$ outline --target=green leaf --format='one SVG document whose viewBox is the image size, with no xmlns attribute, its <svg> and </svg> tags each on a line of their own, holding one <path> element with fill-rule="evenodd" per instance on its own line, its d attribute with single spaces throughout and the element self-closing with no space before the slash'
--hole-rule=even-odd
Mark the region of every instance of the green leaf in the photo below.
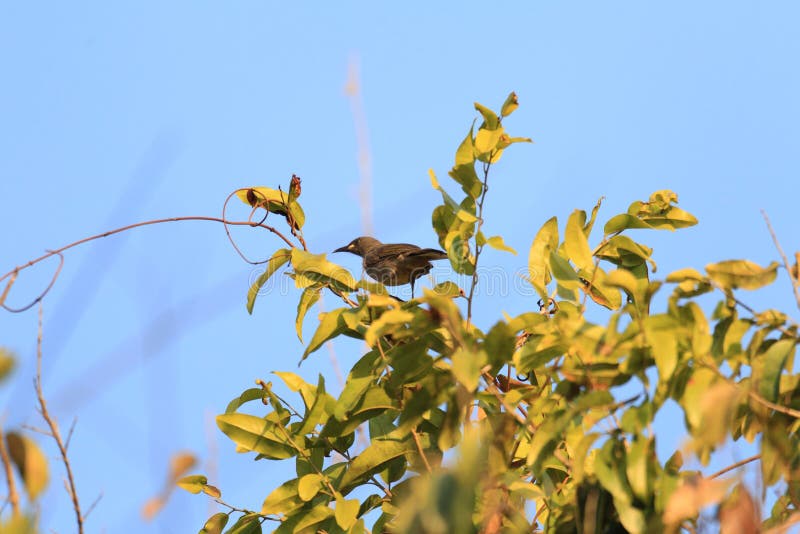
<svg viewBox="0 0 800 534">
<path fill-rule="evenodd" d="M 693 281 L 702 282 L 706 280 L 706 277 L 693 268 L 684 268 L 671 273 L 666 277 L 666 281 L 672 283 L 679 283 L 685 281 Z"/>
<path fill-rule="evenodd" d="M 500 123 L 499 119 L 495 113 L 489 109 L 475 101 L 474 105 L 475 109 L 482 115 L 484 122 L 485 129 L 490 130 L 496 130 Z"/>
<path fill-rule="evenodd" d="M 483 186 L 475 170 L 473 163 L 454 166 L 448 174 L 455 181 L 461 185 L 463 191 L 472 199 L 477 199 L 481 194 Z"/>
<path fill-rule="evenodd" d="M 640 316 L 647 315 L 649 309 L 648 286 L 649 288 L 648 272 L 646 267 L 640 266 L 642 268 L 637 268 L 633 270 L 625 269 L 619 269 L 609 272 L 605 281 L 609 286 L 617 287 L 623 290 L 631 300 L 640 314 Z"/>
<path fill-rule="evenodd" d="M 359 499 L 352 499 L 346 500 L 343 498 L 339 497 L 336 499 L 335 512 L 335 518 L 336 522 L 342 529 L 347 530 L 356 523 L 359 511 L 360 503 Z"/>
<path fill-rule="evenodd" d="M 567 223 L 565 233 L 564 248 L 568 256 L 578 268 L 591 271 L 594 263 L 591 250 L 589 246 L 587 238 L 583 231 L 583 228 L 586 221 L 586 213 L 581 210 L 574 210 L 570 216 Z"/>
<path fill-rule="evenodd" d="M 582 284 L 578 276 L 578 275 L 568 261 L 562 257 L 555 251 L 551 251 L 549 257 L 549 264 L 550 270 L 561 286 L 572 290 L 577 289 L 582 287 Z"/>
<path fill-rule="evenodd" d="M 511 92 L 506 99 L 503 104 L 501 108 L 501 116 L 506 117 L 515 111 L 518 107 L 518 101 L 517 96 L 515 92 Z"/>
<path fill-rule="evenodd" d="M 223 512 L 219 512 L 211 516 L 205 523 L 203 527 L 199 532 L 199 534 L 221 534 L 229 519 L 229 515 Z"/>
<path fill-rule="evenodd" d="M 35 441 L 23 435 L 14 432 L 10 432 L 5 435 L 9 454 L 21 477 L 30 500 L 36 500 L 41 493 L 46 489 L 49 480 L 49 476 L 47 459 Z"/>
<path fill-rule="evenodd" d="M 293 532 L 299 533 L 304 532 L 308 532 L 309 528 L 320 523 L 325 520 L 334 515 L 334 511 L 329 508 L 326 503 L 320 503 L 301 515 L 299 520 L 293 527 Z M 317 532 L 314 530 L 310 532 Z"/>
<path fill-rule="evenodd" d="M 262 505 L 261 513 L 267 515 L 275 515 L 282 514 L 286 515 L 303 506 L 304 502 L 298 495 L 298 489 L 299 479 L 292 479 L 280 485 L 267 496 Z"/>
<path fill-rule="evenodd" d="M 193 494 L 198 494 L 203 491 L 204 488 L 208 483 L 207 477 L 203 475 L 192 475 L 183 477 L 176 482 L 179 487 Z"/>
<path fill-rule="evenodd" d="M 453 374 L 458 381 L 471 393 L 475 391 L 479 383 L 482 369 L 486 364 L 488 359 L 485 351 L 475 351 L 464 348 L 456 350 L 452 357 L 452 368 Z"/>
<path fill-rule="evenodd" d="M 636 242 L 624 235 L 616 235 L 609 239 L 607 243 L 597 251 L 597 257 L 615 264 L 619 266 L 629 268 L 637 266 L 649 261 L 654 264 L 651 259 L 652 249 Z"/>
<path fill-rule="evenodd" d="M 439 207 L 453 212 L 458 209 L 458 205 L 447 192 L 443 189 L 439 183 L 437 178 L 433 170 L 429 169 L 428 173 L 433 187 L 442 194 L 444 205 Z M 445 227 L 445 228 L 449 227 L 449 222 Z M 474 173 L 474 167 L 473 170 Z"/>
<path fill-rule="evenodd" d="M 402 456 L 413 451 L 412 447 L 404 441 L 384 440 L 374 441 L 351 462 L 350 467 L 345 473 L 340 483 L 340 488 L 349 488 L 358 484 L 367 479 L 373 474 L 381 471 L 386 464 L 395 458 Z"/>
<path fill-rule="evenodd" d="M 225 413 L 233 413 L 241 406 L 246 403 L 255 400 L 259 400 L 267 398 L 267 392 L 262 388 L 249 388 L 243 392 L 240 396 L 232 400 L 226 407 Z"/>
<path fill-rule="evenodd" d="M 312 281 L 329 285 L 340 291 L 351 292 L 357 290 L 357 283 L 350 273 L 342 267 L 327 260 L 325 254 L 321 254 L 315 255 L 300 249 L 294 248 L 291 254 L 291 263 L 296 273 L 302 275 Z"/>
<path fill-rule="evenodd" d="M 309 355 L 321 347 L 323 343 L 339 335 L 346 330 L 346 325 L 342 319 L 342 315 L 346 308 L 339 308 L 320 315 L 321 318 L 320 323 L 311 340 L 307 346 L 302 357 L 302 361 Z"/>
<path fill-rule="evenodd" d="M 295 456 L 297 452 L 292 446 L 286 443 L 287 433 L 284 429 L 278 430 L 278 426 L 273 422 L 260 417 L 239 413 L 218 415 L 216 421 L 219 428 L 224 433 L 235 443 L 243 449 L 256 452 L 272 459 L 285 459 Z"/>
<path fill-rule="evenodd" d="M 674 320 L 667 316 L 660 315 L 648 317 L 645 324 L 645 329 L 650 346 L 659 374 L 659 380 L 665 382 L 670 379 L 677 366 L 678 360 L 678 346 L 677 335 L 678 325 Z"/>
<path fill-rule="evenodd" d="M 401 309 L 393 309 L 385 312 L 369 326 L 364 336 L 364 340 L 370 347 L 374 347 L 380 337 L 389 333 L 394 332 L 403 327 L 414 319 L 414 314 L 409 311 Z"/>
<path fill-rule="evenodd" d="M 689 227 L 697 224 L 697 219 L 689 213 L 673 205 L 678 202 L 677 196 L 674 192 L 667 190 L 662 190 L 652 194 L 647 202 L 634 202 L 629 206 L 628 213 L 639 218 L 653 228 L 658 229 L 665 229 L 672 230 Z"/>
<path fill-rule="evenodd" d="M 608 220 L 604 227 L 604 233 L 607 235 L 618 233 L 628 229 L 653 229 L 653 226 L 630 214 L 619 214 Z"/>
<path fill-rule="evenodd" d="M 551 252 L 557 249 L 559 240 L 558 223 L 556 217 L 552 217 L 541 227 L 534 239 L 529 252 L 528 265 L 528 272 L 530 281 L 543 300 L 548 297 L 546 287 L 551 279 L 549 269 L 549 257 Z"/>
<path fill-rule="evenodd" d="M 728 260 L 717 263 L 706 265 L 706 271 L 711 279 L 718 285 L 724 289 L 740 289 L 754 290 L 770 284 L 776 279 L 779 264 L 773 261 L 765 269 L 748 260 Z"/>
<path fill-rule="evenodd" d="M 237 521 L 225 534 L 254 534 L 262 532 L 261 523 L 261 517 L 255 513 L 247 513 L 240 517 Z"/>
<path fill-rule="evenodd" d="M 290 259 L 292 252 L 288 249 L 283 248 L 276 251 L 273 255 L 267 262 L 264 268 L 264 272 L 258 276 L 256 280 L 251 286 L 248 291 L 247 298 L 247 311 L 252 314 L 254 304 L 259 292 L 263 286 L 276 271 Z"/>
<path fill-rule="evenodd" d="M 612 310 L 618 309 L 621 305 L 621 296 L 617 286 L 607 283 L 607 274 L 599 267 L 593 268 L 592 274 L 581 271 L 579 274 L 586 282 L 584 289 L 593 301 Z"/>
<path fill-rule="evenodd" d="M 778 397 L 780 382 L 780 377 L 788 359 L 794 351 L 794 347 L 796 343 L 796 339 L 782 339 L 773 343 L 766 352 L 763 357 L 763 366 L 758 384 L 758 390 L 760 395 L 767 400 L 774 403 Z"/>
<path fill-rule="evenodd" d="M 320 299 L 320 290 L 315 288 L 306 288 L 301 295 L 297 308 L 296 325 L 296 332 L 300 341 L 302 342 L 302 334 L 303 320 L 309 308 Z"/>
<path fill-rule="evenodd" d="M 475 136 L 474 145 L 476 155 L 479 159 L 492 153 L 497 150 L 501 137 L 504 133 L 504 130 L 501 126 L 494 129 L 480 128 Z"/>
<path fill-rule="evenodd" d="M 311 473 L 300 478 L 298 484 L 298 495 L 302 500 L 307 502 L 314 498 L 323 486 L 323 476 L 317 473 Z"/>
</svg>

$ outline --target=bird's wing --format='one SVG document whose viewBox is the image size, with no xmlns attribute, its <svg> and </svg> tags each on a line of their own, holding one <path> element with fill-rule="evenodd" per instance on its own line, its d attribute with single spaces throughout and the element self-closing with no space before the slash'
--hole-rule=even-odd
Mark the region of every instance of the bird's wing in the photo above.
<svg viewBox="0 0 800 534">
<path fill-rule="evenodd" d="M 448 257 L 446 253 L 438 249 L 428 248 L 412 251 L 409 255 L 417 257 L 423 257 L 428 260 L 433 260 L 444 259 Z"/>
<path fill-rule="evenodd" d="M 396 244 L 387 244 L 381 245 L 378 251 L 382 258 L 395 258 L 403 255 L 407 256 L 415 254 L 421 250 L 418 246 L 410 244 L 400 243 Z"/>
</svg>

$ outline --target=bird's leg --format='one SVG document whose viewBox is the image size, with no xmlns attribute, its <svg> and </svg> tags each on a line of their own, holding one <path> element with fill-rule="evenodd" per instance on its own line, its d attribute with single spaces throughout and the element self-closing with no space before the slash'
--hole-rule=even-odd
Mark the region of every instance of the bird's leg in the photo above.
<svg viewBox="0 0 800 534">
<path fill-rule="evenodd" d="M 411 288 L 411 298 L 413 301 L 414 297 L 414 288 L 415 278 L 412 277 L 410 282 Z"/>
</svg>

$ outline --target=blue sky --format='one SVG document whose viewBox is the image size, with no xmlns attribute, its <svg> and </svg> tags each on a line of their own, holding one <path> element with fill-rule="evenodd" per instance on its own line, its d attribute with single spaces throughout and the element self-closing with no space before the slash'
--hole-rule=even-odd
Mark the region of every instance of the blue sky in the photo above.
<svg viewBox="0 0 800 534">
<path fill-rule="evenodd" d="M 15 3 L 0 5 L 0 176 L 1 272 L 81 237 L 142 220 L 183 215 L 218 215 L 227 193 L 241 186 L 286 184 L 292 172 L 302 176 L 308 246 L 315 252 L 331 251 L 361 233 L 356 132 L 350 102 L 344 92 L 349 64 L 358 62 L 372 167 L 372 209 L 376 235 L 383 240 L 436 245 L 429 212 L 440 202 L 426 175 L 432 167 L 444 182 L 456 148 L 474 118 L 473 101 L 497 108 L 512 89 L 522 106 L 505 124 L 513 134 L 532 137 L 536 144 L 513 147 L 494 170 L 487 205 L 487 234 L 501 233 L 520 256 L 488 251 L 485 265 L 513 273 L 524 267 L 533 234 L 554 214 L 563 222 L 573 208 L 590 209 L 601 195 L 607 197 L 600 217 L 606 219 L 658 189 L 672 188 L 701 224 L 686 231 L 640 236 L 654 250 L 660 273 L 742 256 L 763 264 L 778 258 L 758 210 L 767 210 L 787 252 L 800 249 L 795 203 L 800 156 L 800 34 L 795 30 L 800 10 L 795 2 L 585 2 L 442 3 L 425 5 L 344 2 L 310 5 L 269 2 Z M 169 455 L 184 448 L 216 463 L 217 484 L 227 501 L 257 509 L 267 492 L 290 474 L 291 466 L 254 464 L 208 423 L 231 398 L 273 370 L 295 370 L 302 348 L 294 333 L 295 290 L 263 296 L 250 317 L 243 306 L 252 271 L 231 249 L 219 224 L 188 222 L 139 229 L 70 251 L 61 277 L 45 303 L 45 390 L 63 426 L 79 417 L 71 449 L 83 503 L 104 495 L 88 522 L 90 531 L 126 532 L 134 525 L 148 533 L 200 528 L 209 511 L 206 499 L 179 492 L 153 524 L 138 527 L 140 506 L 162 486 Z M 22 360 L 13 383 L 0 391 L 5 427 L 38 423 L 31 392 L 37 313 L 0 316 L 0 343 L 15 350 Z M 513 292 L 479 295 L 477 324 L 488 327 L 504 311 L 515 314 L 535 307 L 535 298 Z M 43 528 L 70 531 L 72 516 L 55 465 L 52 488 L 43 504 Z M 747 299 L 753 306 L 794 309 L 785 274 L 775 286 Z M 52 263 L 21 276 L 11 300 L 19 304 L 45 283 Z M 267 256 L 280 245 L 268 235 L 250 231 L 236 233 L 249 254 Z M 320 350 L 298 370 L 310 381 L 321 371 L 335 384 L 328 353 Z M 359 345 L 336 344 L 336 356 L 345 370 L 358 357 Z M 662 441 L 676 445 L 667 420 Z M 338 259 L 357 271 L 356 257 Z"/>
</svg>

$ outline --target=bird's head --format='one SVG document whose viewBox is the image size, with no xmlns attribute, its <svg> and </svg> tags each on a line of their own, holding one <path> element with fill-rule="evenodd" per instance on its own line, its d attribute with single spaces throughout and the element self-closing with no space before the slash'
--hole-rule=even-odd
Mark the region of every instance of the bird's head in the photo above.
<svg viewBox="0 0 800 534">
<path fill-rule="evenodd" d="M 349 244 L 335 250 L 334 252 L 349 252 L 363 257 L 368 251 L 377 246 L 381 246 L 381 242 L 374 238 L 366 236 L 362 236 L 352 240 Z"/>
</svg>

